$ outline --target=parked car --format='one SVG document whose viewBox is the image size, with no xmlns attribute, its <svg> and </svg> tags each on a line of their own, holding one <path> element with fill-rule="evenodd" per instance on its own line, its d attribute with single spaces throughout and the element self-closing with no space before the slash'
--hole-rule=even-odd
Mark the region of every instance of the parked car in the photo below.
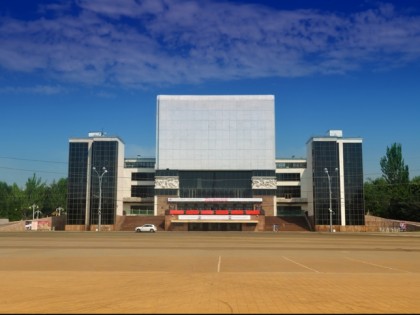
<svg viewBox="0 0 420 315">
<path fill-rule="evenodd" d="M 141 226 L 135 228 L 135 232 L 151 232 L 153 233 L 157 231 L 157 229 L 155 225 L 153 224 L 145 224 Z"/>
<path fill-rule="evenodd" d="M 25 229 L 28 230 L 32 230 L 32 221 L 25 221 Z"/>
</svg>

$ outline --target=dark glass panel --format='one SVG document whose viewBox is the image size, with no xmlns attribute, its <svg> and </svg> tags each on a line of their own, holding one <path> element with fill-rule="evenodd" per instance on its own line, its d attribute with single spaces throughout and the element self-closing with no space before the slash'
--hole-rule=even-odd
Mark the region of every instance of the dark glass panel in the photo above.
<svg viewBox="0 0 420 315">
<path fill-rule="evenodd" d="M 168 170 L 156 170 L 155 175 L 156 176 L 178 176 L 178 171 L 176 170 L 172 170 L 166 169 Z"/>
<path fill-rule="evenodd" d="M 117 176 L 118 154 L 118 141 L 95 141 L 92 145 L 92 166 L 95 166 L 99 174 L 99 177 L 92 169 L 91 184 L 91 224 L 98 224 L 99 193 L 101 189 L 102 196 L 101 209 L 101 224 L 114 224 L 115 217 L 117 190 Z M 102 183 L 100 186 L 100 177 L 103 167 L 107 168 L 107 173 L 102 178 Z"/>
<path fill-rule="evenodd" d="M 252 171 L 179 171 L 180 197 L 189 198 L 212 198 L 216 197 L 221 198 L 248 198 L 252 197 L 252 183 L 251 179 L 252 175 Z"/>
<path fill-rule="evenodd" d="M 275 175 L 275 170 L 253 170 L 252 172 L 252 176 L 269 176 L 274 177 Z"/>
<path fill-rule="evenodd" d="M 154 181 L 155 177 L 155 173 L 154 173 L 147 172 L 149 173 L 144 172 L 136 173 L 138 172 L 134 173 L 132 173 L 132 177 L 131 180 L 134 181 Z"/>
<path fill-rule="evenodd" d="M 300 198 L 301 196 L 301 190 L 300 186 L 277 186 L 276 196 L 278 197 L 285 198 Z"/>
<path fill-rule="evenodd" d="M 362 143 L 345 143 L 343 147 L 344 149 L 344 171 L 345 193 L 346 224 L 347 225 L 365 225 L 364 195 L 363 192 L 363 173 L 362 150 Z"/>
<path fill-rule="evenodd" d="M 131 188 L 131 197 L 140 197 L 144 198 L 149 197 L 154 197 L 155 192 L 154 191 L 154 186 L 148 186 L 132 185 Z"/>
<path fill-rule="evenodd" d="M 155 162 L 154 160 L 148 161 L 141 161 L 143 160 L 135 161 L 127 161 L 126 159 L 124 167 L 127 168 L 154 168 L 155 166 Z"/>
<path fill-rule="evenodd" d="M 76 142 L 74 143 L 70 143 L 69 148 L 68 184 L 67 197 L 67 225 L 84 225 L 86 218 L 86 193 L 88 168 L 88 144 Z"/>
<path fill-rule="evenodd" d="M 277 181 L 300 181 L 300 173 L 276 173 L 276 177 Z"/>
<path fill-rule="evenodd" d="M 330 177 L 331 189 L 331 205 L 334 212 L 332 225 L 340 224 L 341 220 L 340 216 L 339 201 L 339 174 L 336 170 L 339 166 L 339 157 L 338 144 L 334 141 L 314 141 L 312 144 L 312 157 L 313 179 L 313 191 L 315 224 L 320 225 L 329 225 L 330 221 L 329 202 L 330 202 L 329 187 L 329 181 L 325 169 L 327 169 Z"/>
</svg>

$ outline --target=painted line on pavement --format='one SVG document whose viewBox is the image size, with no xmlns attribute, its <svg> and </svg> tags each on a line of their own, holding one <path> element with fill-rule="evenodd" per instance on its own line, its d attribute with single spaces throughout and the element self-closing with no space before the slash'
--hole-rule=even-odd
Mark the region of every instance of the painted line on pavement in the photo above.
<svg viewBox="0 0 420 315">
<path fill-rule="evenodd" d="M 302 267 L 317 273 L 319 273 L 321 272 L 317 270 L 304 265 L 293 260 L 287 257 L 283 256 L 282 257 L 282 258 L 291 262 Z"/>
<path fill-rule="evenodd" d="M 412 273 L 409 271 L 403 270 L 389 267 L 372 263 L 365 261 L 352 258 L 347 257 L 343 257 L 348 260 L 357 262 L 373 266 L 387 269 L 395 271 L 403 272 L 408 273 Z"/>
</svg>

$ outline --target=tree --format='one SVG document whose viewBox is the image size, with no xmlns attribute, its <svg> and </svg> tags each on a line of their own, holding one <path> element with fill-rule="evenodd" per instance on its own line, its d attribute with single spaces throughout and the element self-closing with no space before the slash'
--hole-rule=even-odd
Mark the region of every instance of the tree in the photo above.
<svg viewBox="0 0 420 315">
<path fill-rule="evenodd" d="M 405 206 L 403 210 L 405 215 L 406 215 L 405 220 L 412 221 L 420 222 L 420 176 L 415 176 L 410 182 L 410 200 L 406 207 Z"/>
<path fill-rule="evenodd" d="M 382 217 L 386 217 L 390 203 L 389 186 L 384 178 L 371 179 L 369 178 L 367 182 L 364 183 L 364 187 L 365 205 L 366 212 L 372 215 Z"/>
<path fill-rule="evenodd" d="M 386 156 L 382 157 L 380 161 L 380 164 L 384 179 L 391 185 L 398 184 L 409 184 L 409 171 L 408 166 L 405 165 L 402 155 L 402 149 L 401 144 L 394 143 L 391 147 L 387 147 Z"/>
<path fill-rule="evenodd" d="M 59 179 L 57 182 L 55 181 L 49 186 L 34 174 L 33 177 L 28 179 L 23 190 L 16 183 L 10 186 L 3 182 L 0 182 L 0 218 L 7 218 L 11 221 L 16 221 L 21 220 L 32 219 L 35 210 L 39 211 L 44 215 L 50 216 L 57 208 L 62 208 L 63 213 L 65 213 L 66 202 L 67 198 L 67 179 L 63 178 Z M 35 204 L 37 208 L 31 207 Z"/>
<path fill-rule="evenodd" d="M 67 195 L 67 179 L 61 178 L 56 183 L 55 179 L 50 186 L 46 188 L 45 193 L 45 202 L 44 206 L 45 214 L 48 215 L 54 214 L 57 209 L 66 207 Z"/>
<path fill-rule="evenodd" d="M 25 185 L 24 196 L 25 194 L 25 202 L 27 203 L 26 207 L 31 207 L 34 205 L 38 206 L 38 210 L 42 212 L 43 213 L 45 212 L 43 208 L 44 206 L 45 198 L 45 194 L 46 188 L 47 186 L 45 182 L 43 184 L 41 178 L 37 178 L 35 174 L 33 174 L 33 177 L 28 179 Z M 32 207 L 32 212 L 33 214 L 34 210 Z"/>
<path fill-rule="evenodd" d="M 8 184 L 4 182 L 0 182 L 0 218 L 8 218 L 8 210 L 10 207 L 10 197 L 11 187 L 7 185 Z"/>
<path fill-rule="evenodd" d="M 403 157 L 401 144 L 395 143 L 390 147 L 387 146 L 386 155 L 380 159 L 380 164 L 383 175 L 382 175 L 389 186 L 388 193 L 389 191 L 389 207 L 388 207 L 385 215 L 387 218 L 398 219 L 404 219 L 407 213 L 407 204 L 409 204 L 411 195 L 410 190 L 409 170 L 407 165 L 405 165 Z"/>
<path fill-rule="evenodd" d="M 8 199 L 10 200 L 9 204 L 8 213 L 8 217 L 10 221 L 15 221 L 24 219 L 28 218 L 30 213 L 26 199 L 23 192 L 15 182 L 10 188 Z"/>
</svg>

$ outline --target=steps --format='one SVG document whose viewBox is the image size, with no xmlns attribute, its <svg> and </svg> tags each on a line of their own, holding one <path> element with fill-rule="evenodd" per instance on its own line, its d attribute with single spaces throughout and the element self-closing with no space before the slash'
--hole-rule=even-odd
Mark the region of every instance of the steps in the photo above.
<svg viewBox="0 0 420 315">
<path fill-rule="evenodd" d="M 265 231 L 273 231 L 273 225 L 277 224 L 279 228 L 279 232 L 295 231 L 300 232 L 307 232 L 311 230 L 304 216 L 284 216 L 280 217 L 270 216 L 265 217 Z M 136 226 L 140 226 L 144 224 L 155 224 L 159 231 L 164 231 L 165 217 L 163 216 L 121 216 L 117 226 L 116 230 L 123 231 L 134 231 Z"/>
<path fill-rule="evenodd" d="M 299 232 L 307 232 L 311 231 L 311 229 L 307 222 L 306 217 L 302 216 L 283 216 L 279 217 L 273 216 L 266 216 L 265 221 L 265 231 L 273 231 L 273 225 L 276 224 L 278 225 L 278 232 L 290 232 L 294 231 Z"/>
<path fill-rule="evenodd" d="M 118 226 L 117 230 L 122 231 L 135 231 L 135 227 L 140 226 L 144 224 L 153 224 L 157 227 L 158 231 L 163 231 L 166 229 L 164 228 L 165 222 L 165 216 L 122 216 L 121 221 L 118 225 Z"/>
</svg>

